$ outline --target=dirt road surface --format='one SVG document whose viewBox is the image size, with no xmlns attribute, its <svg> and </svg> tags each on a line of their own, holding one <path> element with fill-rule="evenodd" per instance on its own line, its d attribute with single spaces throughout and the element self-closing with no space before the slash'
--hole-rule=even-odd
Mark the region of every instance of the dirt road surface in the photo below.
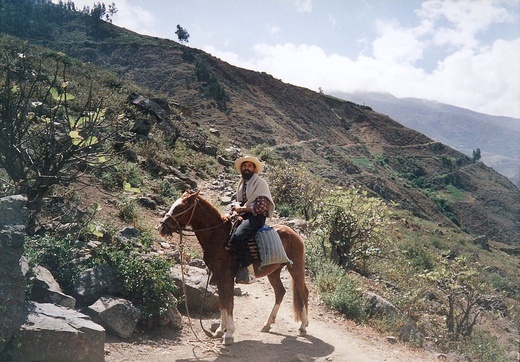
<svg viewBox="0 0 520 362">
<path fill-rule="evenodd" d="M 234 344 L 222 347 L 220 340 L 207 338 L 200 326 L 198 311 L 191 313 L 191 328 L 187 316 L 183 317 L 185 327 L 180 331 L 165 329 L 157 330 L 152 333 L 140 334 L 128 341 L 115 340 L 111 336 L 105 346 L 106 362 L 132 361 L 155 362 L 177 361 L 181 362 L 202 361 L 306 362 L 310 361 L 323 362 L 363 362 L 386 361 L 390 362 L 417 361 L 438 361 L 437 353 L 414 349 L 399 342 L 391 343 L 386 337 L 366 327 L 360 326 L 332 313 L 320 304 L 316 294 L 311 292 L 308 335 L 304 337 L 297 336 L 299 324 L 292 317 L 290 275 L 284 270 L 282 274 L 284 283 L 288 291 L 281 307 L 276 321 L 269 333 L 262 333 L 260 330 L 274 303 L 274 296 L 267 278 L 263 278 L 250 285 L 240 285 L 241 295 L 235 298 L 235 325 Z M 218 315 L 211 318 L 203 318 L 202 322 L 205 328 L 209 329 L 212 322 L 217 321 Z"/>
</svg>

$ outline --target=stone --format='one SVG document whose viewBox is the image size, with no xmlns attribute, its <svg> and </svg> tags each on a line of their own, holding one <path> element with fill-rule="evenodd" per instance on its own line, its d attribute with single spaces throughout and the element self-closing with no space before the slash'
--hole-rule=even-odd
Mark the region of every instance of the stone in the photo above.
<svg viewBox="0 0 520 362">
<path fill-rule="evenodd" d="M 27 302 L 26 307 L 21 319 L 22 324 L 19 330 L 15 332 L 12 342 L 7 352 L 13 362 L 20 361 L 43 361 L 64 362 L 73 360 L 93 362 L 104 361 L 105 331 L 103 327 L 93 322 L 88 316 L 71 309 L 56 305 L 45 303 Z"/>
<path fill-rule="evenodd" d="M 93 320 L 100 324 L 107 329 L 123 339 L 128 339 L 133 335 L 138 321 L 141 315 L 141 311 L 137 308 L 129 301 L 125 299 L 104 296 L 100 298 L 93 304 L 87 308 L 87 313 L 91 316 Z"/>
<path fill-rule="evenodd" d="M 218 295 L 215 287 L 208 283 L 208 272 L 204 269 L 193 266 L 184 266 L 184 280 L 186 292 L 186 296 L 183 296 L 183 278 L 182 276 L 183 270 L 181 265 L 176 265 L 171 268 L 171 276 L 177 287 L 177 292 L 173 295 L 179 299 L 186 299 L 188 305 L 188 309 L 192 312 L 200 313 L 198 311 L 211 312 L 219 311 Z M 178 307 L 180 308 L 184 308 L 184 303 Z"/>
<path fill-rule="evenodd" d="M 49 270 L 41 266 L 37 266 L 33 268 L 34 276 L 31 281 L 32 287 L 31 289 L 30 300 L 42 303 L 54 303 L 68 308 L 75 309 L 76 300 L 71 296 L 65 295 Z"/>
<path fill-rule="evenodd" d="M 26 284 L 25 276 L 21 266 L 21 262 L 25 237 L 25 228 L 27 224 L 27 213 L 25 207 L 27 201 L 25 197 L 18 195 L 0 198 L 0 356 L 5 348 L 7 343 L 11 338 L 20 325 L 20 318 L 24 309 L 24 305 Z"/>
<path fill-rule="evenodd" d="M 78 302 L 83 305 L 90 305 L 104 295 L 117 295 L 122 294 L 122 283 L 115 270 L 111 267 L 107 265 L 99 265 L 99 266 L 85 270 L 75 279 L 75 291 Z"/>
<path fill-rule="evenodd" d="M 384 298 L 372 292 L 365 291 L 362 295 L 369 301 L 370 305 L 369 316 L 379 315 L 388 317 L 392 317 L 400 314 L 396 306 Z"/>
</svg>

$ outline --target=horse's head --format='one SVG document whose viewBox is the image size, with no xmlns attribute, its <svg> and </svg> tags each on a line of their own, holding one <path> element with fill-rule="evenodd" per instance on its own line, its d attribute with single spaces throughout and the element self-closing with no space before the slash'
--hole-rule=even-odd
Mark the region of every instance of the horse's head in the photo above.
<svg viewBox="0 0 520 362">
<path fill-rule="evenodd" d="M 169 236 L 174 233 L 180 233 L 186 226 L 190 224 L 197 203 L 197 199 L 199 192 L 190 193 L 185 191 L 182 196 L 174 202 L 170 209 L 166 214 L 162 220 L 158 230 L 161 236 Z"/>
</svg>

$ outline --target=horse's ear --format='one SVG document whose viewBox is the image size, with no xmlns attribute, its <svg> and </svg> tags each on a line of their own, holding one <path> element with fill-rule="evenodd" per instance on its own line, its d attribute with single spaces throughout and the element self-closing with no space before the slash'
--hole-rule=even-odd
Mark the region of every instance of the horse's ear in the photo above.
<svg viewBox="0 0 520 362">
<path fill-rule="evenodd" d="M 200 191 L 193 191 L 187 190 L 183 193 L 182 197 L 183 199 L 186 198 L 196 198 L 199 194 Z"/>
</svg>

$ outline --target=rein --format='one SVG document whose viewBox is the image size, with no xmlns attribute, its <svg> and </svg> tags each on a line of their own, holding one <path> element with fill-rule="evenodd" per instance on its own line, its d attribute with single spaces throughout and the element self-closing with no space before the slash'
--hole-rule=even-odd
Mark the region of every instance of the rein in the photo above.
<svg viewBox="0 0 520 362">
<path fill-rule="evenodd" d="M 170 218 L 174 220 L 177 225 L 177 230 L 173 231 L 179 234 L 180 258 L 181 266 L 182 284 L 184 297 L 185 307 L 187 313 L 187 317 L 189 322 L 190 328 L 195 337 L 198 341 L 204 343 L 198 336 L 193 328 L 189 311 L 188 304 L 188 300 L 186 291 L 185 276 L 184 268 L 182 266 L 184 263 L 183 257 L 184 251 L 184 247 L 183 236 L 191 236 L 184 232 L 189 224 L 191 224 L 194 215 L 195 209 L 199 200 L 197 197 L 194 202 L 191 206 L 175 215 L 175 216 L 167 214 Z M 212 333 L 206 329 L 203 325 L 202 320 L 202 310 L 204 301 L 206 296 L 210 278 L 211 276 L 211 272 L 208 272 L 208 277 L 201 307 L 199 315 L 200 325 L 203 331 L 208 337 L 213 338 Z M 187 223 L 183 226 L 177 221 L 177 217 L 181 216 L 190 211 L 191 209 L 191 214 L 189 219 Z M 204 229 L 194 230 L 192 229 L 193 232 L 198 231 L 210 230 L 218 227 L 224 224 L 226 221 L 213 227 Z M 165 223 L 163 220 L 161 223 Z"/>
</svg>

